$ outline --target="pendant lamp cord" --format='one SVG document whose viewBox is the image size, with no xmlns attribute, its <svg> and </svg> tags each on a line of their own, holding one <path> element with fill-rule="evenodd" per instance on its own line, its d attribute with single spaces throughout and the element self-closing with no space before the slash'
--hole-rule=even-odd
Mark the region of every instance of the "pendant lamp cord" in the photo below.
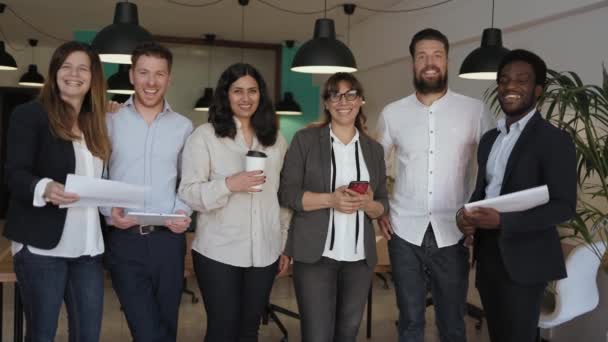
<svg viewBox="0 0 608 342">
<path fill-rule="evenodd" d="M 350 46 L 350 23 L 351 15 L 347 15 L 347 40 L 346 45 L 349 46 Z"/>
<path fill-rule="evenodd" d="M 495 7 L 494 2 L 495 4 L 494 0 L 492 0 L 492 8 L 491 23 L 491 28 L 495 27 L 494 26 L 494 5 Z"/>
<path fill-rule="evenodd" d="M 324 18 L 327 18 L 327 0 L 325 0 L 324 3 Z"/>
<path fill-rule="evenodd" d="M 242 9 L 241 28 L 241 41 L 244 42 L 245 30 L 245 7 L 243 4 Z M 241 63 L 245 62 L 244 61 L 244 49 L 245 48 L 241 47 Z"/>
</svg>

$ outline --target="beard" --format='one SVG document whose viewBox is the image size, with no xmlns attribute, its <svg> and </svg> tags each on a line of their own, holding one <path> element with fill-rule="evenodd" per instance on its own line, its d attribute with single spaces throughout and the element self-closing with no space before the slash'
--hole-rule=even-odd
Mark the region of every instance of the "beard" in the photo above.
<svg viewBox="0 0 608 342">
<path fill-rule="evenodd" d="M 417 92 L 423 94 L 441 93 L 446 90 L 448 80 L 447 71 L 445 75 L 441 75 L 440 71 L 437 67 L 430 66 L 420 71 L 417 75 L 414 70 L 414 86 Z M 430 81 L 425 80 L 421 75 L 427 70 L 434 69 L 439 75 L 437 79 Z"/>
</svg>

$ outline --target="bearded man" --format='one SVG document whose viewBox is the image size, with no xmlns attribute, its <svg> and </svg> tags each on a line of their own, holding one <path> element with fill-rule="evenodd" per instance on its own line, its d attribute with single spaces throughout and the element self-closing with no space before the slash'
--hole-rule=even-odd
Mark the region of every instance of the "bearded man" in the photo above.
<svg viewBox="0 0 608 342">
<path fill-rule="evenodd" d="M 449 43 L 445 35 L 434 29 L 426 29 L 414 34 L 409 48 L 412 55 L 415 93 L 388 105 L 383 109 L 377 125 L 379 142 L 383 145 L 387 160 L 394 149 L 395 182 L 389 215 L 379 220 L 382 232 L 387 240 L 399 312 L 399 342 L 423 342 L 427 290 L 431 292 L 434 304 L 436 320 L 441 342 L 466 342 L 464 319 L 468 286 L 469 250 L 464 244 L 464 236 L 456 226 L 455 213 L 469 198 L 475 184 L 476 166 L 476 150 L 483 133 L 496 126 L 493 117 L 481 101 L 451 91 L 447 86 L 447 70 Z"/>
</svg>

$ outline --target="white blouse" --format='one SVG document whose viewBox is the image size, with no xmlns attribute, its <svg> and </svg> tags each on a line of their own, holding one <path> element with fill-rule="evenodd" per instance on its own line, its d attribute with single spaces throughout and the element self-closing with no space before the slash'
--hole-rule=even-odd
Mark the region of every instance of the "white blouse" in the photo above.
<svg viewBox="0 0 608 342">
<path fill-rule="evenodd" d="M 358 209 L 357 213 L 347 214 L 334 210 L 330 210 L 330 217 L 327 238 L 324 251 L 323 256 L 339 261 L 356 261 L 365 259 L 365 253 L 363 236 L 364 232 L 364 211 Z M 343 144 L 334 134 L 330 127 L 331 142 L 335 158 L 336 170 L 331 169 L 332 175 L 336 171 L 335 184 L 335 188 L 342 186 L 348 186 L 350 182 L 357 180 L 357 162 L 355 156 L 358 154 L 360 174 L 360 181 L 370 181 L 370 176 L 361 149 L 359 142 L 359 132 L 357 131 L 355 135 L 348 144 Z M 331 245 L 332 225 L 335 230 L 333 249 Z M 358 236 L 356 233 L 356 220 L 358 220 L 359 227 Z M 356 144 L 358 149 L 358 153 L 356 153 Z"/>
<path fill-rule="evenodd" d="M 98 207 L 75 207 L 73 208 L 68 208 L 66 218 L 62 235 L 58 244 L 54 249 L 41 249 L 30 246 L 27 247 L 31 253 L 40 255 L 58 257 L 67 257 L 71 258 L 83 256 L 94 256 L 104 253 L 104 246 L 100 222 Z M 88 149 L 84 138 L 72 143 L 75 154 L 75 174 L 90 177 L 101 178 L 103 170 L 103 164 L 102 160 L 92 155 Z M 47 205 L 43 196 L 47 184 L 53 180 L 48 178 L 44 178 L 36 184 L 33 201 L 33 206 L 40 207 Z M 12 242 L 12 251 L 13 255 L 20 251 L 24 244 L 16 242 Z"/>
</svg>

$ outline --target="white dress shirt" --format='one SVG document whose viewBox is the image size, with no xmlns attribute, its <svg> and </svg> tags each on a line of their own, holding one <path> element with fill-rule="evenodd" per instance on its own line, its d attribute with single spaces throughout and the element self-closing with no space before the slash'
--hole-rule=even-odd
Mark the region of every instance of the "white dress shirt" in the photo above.
<svg viewBox="0 0 608 342">
<path fill-rule="evenodd" d="M 246 144 L 239 121 L 235 120 L 237 131 L 234 140 L 228 137 L 218 138 L 211 123 L 200 125 L 187 140 L 182 157 L 182 177 L 179 188 L 179 195 L 182 200 L 197 212 L 197 219 L 195 237 L 192 246 L 193 250 L 211 259 L 229 265 L 241 267 L 265 267 L 275 262 L 283 251 L 290 219 L 290 213 L 287 209 L 281 210 L 278 201 L 278 191 L 280 176 L 287 144 L 280 132 L 274 145 L 266 147 L 260 144 L 254 134 L 251 149 Z M 245 170 L 245 156 L 249 149 L 264 152 L 267 156 L 264 172 L 266 179 L 261 192 L 252 193 L 242 192 L 231 193 L 226 184 L 226 177 Z"/>
<path fill-rule="evenodd" d="M 536 112 L 536 107 L 525 116 L 511 125 L 507 132 L 506 120 L 504 116 L 497 122 L 497 128 L 500 132 L 493 145 L 488 160 L 486 170 L 486 177 L 487 185 L 485 189 L 486 198 L 493 198 L 499 196 L 502 186 L 504 175 L 509 157 L 513 149 L 523 130 L 528 122 Z"/>
<path fill-rule="evenodd" d="M 386 161 L 394 148 L 394 164 L 395 183 L 390 202 L 390 217 L 393 228 L 397 235 L 410 243 L 420 246 L 430 221 L 439 248 L 456 244 L 462 236 L 456 225 L 455 212 L 467 202 L 474 188 L 476 173 L 476 151 L 481 136 L 496 124 L 492 115 L 481 101 L 448 90 L 446 94 L 429 106 L 422 104 L 414 94 L 385 106 L 380 116 L 378 123 L 378 140 L 384 147 Z"/>
<path fill-rule="evenodd" d="M 360 210 L 356 213 L 348 214 L 334 210 L 330 210 L 330 218 L 328 228 L 328 232 L 323 256 L 339 261 L 356 261 L 365 259 L 365 252 L 363 239 L 364 227 L 364 211 Z M 358 130 L 349 143 L 345 144 L 341 142 L 337 136 L 336 137 L 330 127 L 330 135 L 334 142 L 328 141 L 333 147 L 336 165 L 336 180 L 335 188 L 343 186 L 348 186 L 350 182 L 357 180 L 357 165 L 355 155 L 355 144 L 358 143 L 358 151 L 360 175 L 360 181 L 369 181 L 370 179 L 368 170 L 360 147 Z M 330 249 L 332 225 L 334 226 L 335 230 L 333 249 Z M 359 232 L 356 237 L 356 223 L 355 219 L 359 221 Z M 333 164 L 331 170 L 331 174 L 334 174 Z M 355 241 L 357 242 L 355 251 Z"/>
<path fill-rule="evenodd" d="M 45 256 L 64 257 L 73 258 L 83 256 L 94 256 L 104 253 L 104 246 L 100 223 L 98 207 L 74 207 L 67 209 L 66 219 L 61 237 L 57 246 L 52 249 L 41 249 L 30 246 L 27 247 L 31 253 Z M 75 174 L 90 177 L 101 178 L 103 169 L 103 164 L 102 160 L 92 155 L 88 149 L 85 140 L 83 139 L 72 142 L 75 154 Z M 36 184 L 33 201 L 33 206 L 40 207 L 47 205 L 43 196 L 47 184 L 53 180 L 48 178 L 44 178 Z M 23 246 L 22 243 L 12 242 L 12 251 L 13 255 L 20 251 Z"/>
</svg>

